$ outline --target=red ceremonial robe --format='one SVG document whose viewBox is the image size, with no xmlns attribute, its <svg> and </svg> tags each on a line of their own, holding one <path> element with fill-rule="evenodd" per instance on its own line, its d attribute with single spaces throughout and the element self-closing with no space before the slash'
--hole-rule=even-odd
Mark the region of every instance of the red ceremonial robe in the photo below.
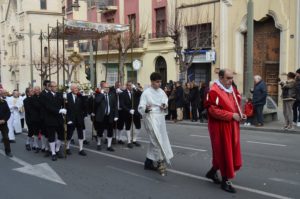
<svg viewBox="0 0 300 199">
<path fill-rule="evenodd" d="M 229 179 L 235 177 L 235 171 L 239 170 L 242 164 L 241 152 L 240 145 L 240 124 L 233 119 L 233 113 L 239 113 L 232 93 L 227 92 L 216 83 L 215 82 L 208 94 L 206 103 L 208 110 L 208 128 L 210 135 L 213 154 L 213 158 L 212 163 L 215 170 L 220 170 L 222 177 L 226 177 Z M 238 91 L 234 87 L 234 91 L 238 102 L 240 105 L 241 97 Z"/>
</svg>

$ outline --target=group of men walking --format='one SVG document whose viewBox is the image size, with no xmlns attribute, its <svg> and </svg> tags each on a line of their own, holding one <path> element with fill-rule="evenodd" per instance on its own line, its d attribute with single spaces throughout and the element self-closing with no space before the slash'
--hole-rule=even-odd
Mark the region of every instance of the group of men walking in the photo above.
<svg viewBox="0 0 300 199">
<path fill-rule="evenodd" d="M 125 89 L 121 89 L 118 81 L 114 87 L 109 87 L 108 83 L 104 81 L 96 92 L 89 96 L 85 96 L 80 93 L 77 84 L 71 85 L 71 92 L 65 95 L 58 92 L 56 82 L 45 81 L 43 91 L 38 87 L 28 88 L 26 92 L 27 97 L 24 101 L 25 116 L 28 127 L 28 138 L 26 144 L 27 151 L 33 149 L 38 153 L 40 149 L 38 142 L 39 136 L 42 135 L 41 149 L 51 156 L 53 161 L 63 157 L 60 149 L 62 142 L 65 142 L 65 154 L 71 155 L 70 145 L 74 130 L 77 130 L 79 145 L 79 155 L 86 156 L 83 146 L 85 137 L 84 119 L 89 113 L 96 132 L 97 142 L 97 150 L 102 150 L 102 140 L 105 130 L 107 130 L 107 151 L 113 152 L 112 139 L 115 135 L 117 143 L 122 144 L 126 141 L 128 148 L 141 146 L 137 141 L 137 136 L 141 128 L 141 118 L 143 117 L 145 130 L 149 136 L 150 141 L 143 169 L 159 171 L 161 175 L 166 175 L 166 167 L 173 155 L 166 128 L 165 118 L 168 108 L 168 97 L 161 88 L 161 77 L 159 73 L 152 73 L 150 77 L 151 86 L 144 91 L 141 87 L 135 88 L 131 81 L 127 82 Z M 240 109 L 241 96 L 236 88 L 232 85 L 233 79 L 233 73 L 229 70 L 220 70 L 219 79 L 215 81 L 207 96 L 205 105 L 208 110 L 208 129 L 210 134 L 212 147 L 212 167 L 205 176 L 217 184 L 221 184 L 221 189 L 233 193 L 237 192 L 229 181 L 242 166 L 239 123 L 245 118 Z M 12 157 L 9 144 L 7 123 L 12 113 L 3 97 L 0 88 L 0 130 L 2 134 L 6 155 Z M 133 123 L 137 131 L 130 131 Z M 222 179 L 220 181 L 217 171 L 220 170 Z M 66 131 L 64 125 L 68 126 Z M 123 130 L 125 126 L 125 135 Z"/>
</svg>

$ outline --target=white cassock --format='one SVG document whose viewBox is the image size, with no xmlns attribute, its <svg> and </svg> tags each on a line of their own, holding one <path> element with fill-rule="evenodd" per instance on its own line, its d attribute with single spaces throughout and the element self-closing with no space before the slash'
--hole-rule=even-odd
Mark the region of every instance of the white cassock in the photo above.
<svg viewBox="0 0 300 199">
<path fill-rule="evenodd" d="M 162 89 L 155 89 L 149 86 L 143 93 L 141 97 L 140 102 L 138 109 L 142 116 L 143 116 L 144 124 L 146 131 L 150 138 L 150 142 L 147 153 L 147 158 L 154 161 L 165 160 L 165 158 L 168 163 L 173 156 L 172 148 L 171 147 L 168 136 L 165 119 L 166 112 L 161 110 L 160 107 L 163 104 L 168 105 L 168 99 L 165 93 Z M 151 110 L 149 113 L 145 113 L 146 105 L 151 106 Z"/>
<path fill-rule="evenodd" d="M 18 133 L 22 133 L 21 121 L 20 120 L 21 118 L 20 113 L 22 110 L 23 105 L 23 101 L 21 98 L 7 97 L 6 100 L 10 109 L 11 113 L 11 115 L 7 123 L 8 123 L 9 133 L 9 140 L 15 140 L 15 137 L 14 132 Z"/>
</svg>

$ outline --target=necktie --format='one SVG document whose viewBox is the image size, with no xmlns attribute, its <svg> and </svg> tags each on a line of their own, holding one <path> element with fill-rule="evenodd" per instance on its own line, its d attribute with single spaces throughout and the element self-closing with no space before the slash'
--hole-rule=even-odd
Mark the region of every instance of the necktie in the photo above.
<svg viewBox="0 0 300 199">
<path fill-rule="evenodd" d="M 106 93 L 105 96 L 105 103 L 106 105 L 105 110 L 105 114 L 108 115 L 108 103 L 109 103 L 108 99 L 108 95 Z"/>
</svg>

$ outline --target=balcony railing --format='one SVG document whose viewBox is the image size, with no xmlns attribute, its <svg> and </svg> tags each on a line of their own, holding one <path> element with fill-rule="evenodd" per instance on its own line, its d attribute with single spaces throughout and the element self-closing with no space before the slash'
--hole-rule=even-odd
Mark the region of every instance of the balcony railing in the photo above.
<svg viewBox="0 0 300 199">
<path fill-rule="evenodd" d="M 117 6 L 116 0 L 102 0 L 101 2 L 97 3 L 97 7 L 100 12 L 105 13 L 110 12 L 114 12 L 118 9 Z"/>
</svg>

